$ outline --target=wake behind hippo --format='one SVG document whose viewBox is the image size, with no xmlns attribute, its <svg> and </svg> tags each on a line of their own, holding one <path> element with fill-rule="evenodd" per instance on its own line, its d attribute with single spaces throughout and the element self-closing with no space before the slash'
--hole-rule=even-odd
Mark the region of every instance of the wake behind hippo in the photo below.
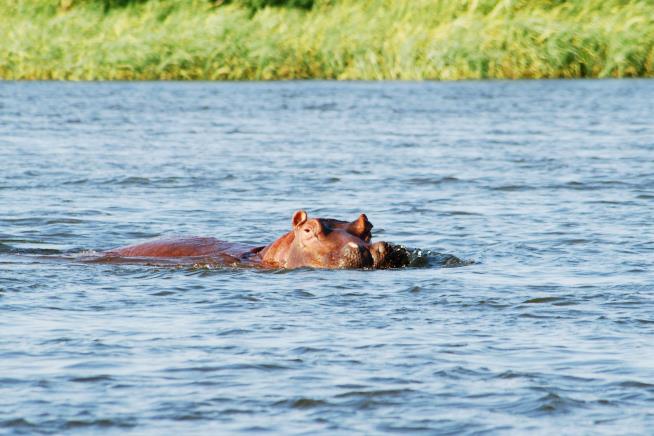
<svg viewBox="0 0 654 436">
<path fill-rule="evenodd" d="M 157 260 L 175 261 L 198 260 L 225 265 L 233 265 L 258 266 L 266 268 L 284 268 L 289 269 L 305 267 L 334 269 L 353 268 L 396 268 L 408 265 L 409 259 L 405 249 L 394 249 L 386 242 L 371 243 L 373 226 L 363 213 L 355 220 L 350 222 L 327 218 L 309 218 L 305 211 L 299 210 L 293 214 L 291 231 L 282 236 L 269 245 L 257 247 L 223 241 L 210 237 L 186 237 L 158 240 L 117 248 L 104 252 L 95 262 L 151 262 Z"/>
</svg>

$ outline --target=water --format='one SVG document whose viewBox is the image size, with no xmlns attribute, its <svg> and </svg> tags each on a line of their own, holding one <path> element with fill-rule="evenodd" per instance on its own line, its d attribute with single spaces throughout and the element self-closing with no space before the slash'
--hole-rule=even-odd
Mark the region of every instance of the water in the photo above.
<svg viewBox="0 0 654 436">
<path fill-rule="evenodd" d="M 654 138 L 654 81 L 436 82 L 432 83 L 0 83 L 0 434 L 58 433 L 171 434 L 270 432 L 277 434 L 426 433 L 649 433 L 654 423 Z M 476 263 L 452 269 L 438 265 L 386 271 L 263 271 L 254 269 L 87 264 L 59 259 L 169 234 L 205 235 L 251 244 L 268 243 L 289 229 L 292 211 L 305 207 L 310 215 L 352 219 L 364 211 L 374 225 L 374 238 L 456 256 Z"/>
</svg>

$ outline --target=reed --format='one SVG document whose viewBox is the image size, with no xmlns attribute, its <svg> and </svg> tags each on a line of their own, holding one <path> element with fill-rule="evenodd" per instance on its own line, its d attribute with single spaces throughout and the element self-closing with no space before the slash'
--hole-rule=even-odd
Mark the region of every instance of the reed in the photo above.
<svg viewBox="0 0 654 436">
<path fill-rule="evenodd" d="M 110 79 L 257 80 L 282 79 L 437 79 L 441 80 L 604 77 L 654 77 L 654 0 L 313 0 L 313 7 L 266 7 L 264 3 L 234 1 L 221 4 L 204 0 L 132 0 L 113 5 L 97 0 L 0 0 L 0 77 L 6 79 L 59 79 L 82 80 Z"/>
</svg>

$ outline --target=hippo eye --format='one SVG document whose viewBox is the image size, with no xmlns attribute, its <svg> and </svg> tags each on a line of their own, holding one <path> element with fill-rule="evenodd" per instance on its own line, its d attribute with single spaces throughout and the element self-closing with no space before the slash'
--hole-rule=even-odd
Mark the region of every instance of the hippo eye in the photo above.
<svg viewBox="0 0 654 436">
<path fill-rule="evenodd" d="M 303 230 L 307 233 L 310 233 L 311 230 L 309 229 L 305 229 Z"/>
</svg>

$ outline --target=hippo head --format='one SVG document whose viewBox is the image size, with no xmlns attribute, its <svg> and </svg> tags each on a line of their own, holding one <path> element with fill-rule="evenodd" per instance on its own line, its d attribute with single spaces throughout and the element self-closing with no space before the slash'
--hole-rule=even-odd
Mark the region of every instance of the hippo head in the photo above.
<svg viewBox="0 0 654 436">
<path fill-rule="evenodd" d="M 336 228 L 344 230 L 350 234 L 359 238 L 366 243 L 370 243 L 372 236 L 371 230 L 373 226 L 368 220 L 366 214 L 361 214 L 355 221 L 350 222 L 327 218 L 320 220 L 331 228 Z"/>
<path fill-rule="evenodd" d="M 386 259 L 389 252 L 389 246 L 384 242 L 370 244 L 372 225 L 363 213 L 355 221 L 350 222 L 324 218 L 309 218 L 305 211 L 300 210 L 294 213 L 292 220 L 292 230 L 262 251 L 263 262 L 287 268 L 309 267 L 322 268 L 369 268 L 388 267 Z"/>
</svg>

